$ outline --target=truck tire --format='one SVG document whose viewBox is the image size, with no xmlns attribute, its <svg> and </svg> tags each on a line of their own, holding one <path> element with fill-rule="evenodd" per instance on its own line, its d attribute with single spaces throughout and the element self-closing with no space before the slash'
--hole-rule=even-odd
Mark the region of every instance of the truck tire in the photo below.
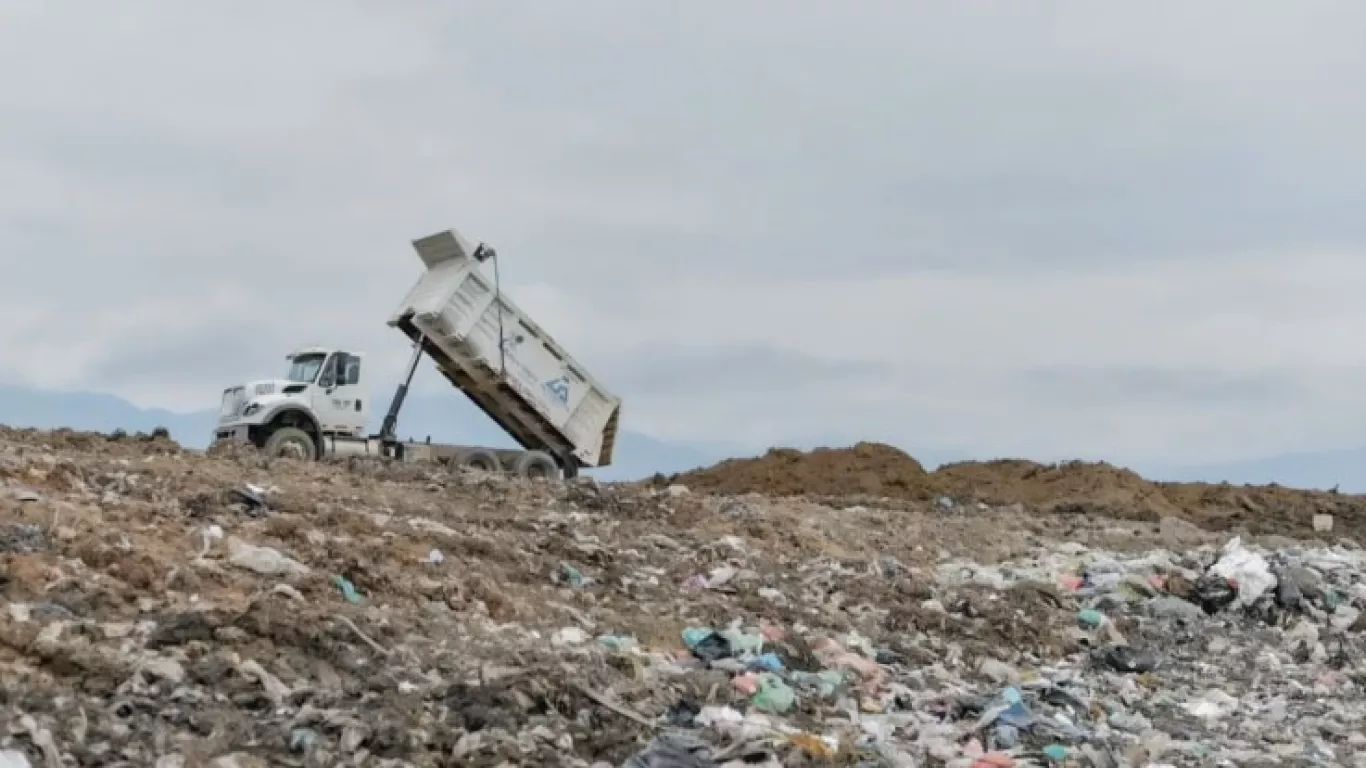
<svg viewBox="0 0 1366 768">
<path fill-rule="evenodd" d="M 453 464 L 458 467 L 478 470 L 485 472 L 499 472 L 502 467 L 496 454 L 491 450 L 480 448 L 471 448 L 460 452 L 455 458 Z"/>
<path fill-rule="evenodd" d="M 519 477 L 531 480 L 543 480 L 552 481 L 560 478 L 560 467 L 550 455 L 540 451 L 528 451 L 519 455 L 513 463 L 513 472 Z"/>
<path fill-rule="evenodd" d="M 280 457 L 297 458 L 305 460 L 312 460 L 316 458 L 316 445 L 313 439 L 306 431 L 293 427 L 281 427 L 272 432 L 267 438 L 262 447 L 263 453 L 270 457 Z"/>
</svg>

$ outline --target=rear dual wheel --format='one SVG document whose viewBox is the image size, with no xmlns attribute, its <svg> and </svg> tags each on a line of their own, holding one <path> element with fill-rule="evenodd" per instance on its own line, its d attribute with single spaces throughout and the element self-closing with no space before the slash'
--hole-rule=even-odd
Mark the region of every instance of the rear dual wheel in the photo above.
<svg viewBox="0 0 1366 768">
<path fill-rule="evenodd" d="M 559 466 L 552 457 L 542 451 L 527 451 L 516 455 L 509 468 L 513 475 L 524 479 L 553 481 L 561 477 Z M 453 466 L 488 472 L 502 471 L 503 467 L 497 452 L 482 448 L 471 448 L 459 452 L 452 462 Z"/>
<path fill-rule="evenodd" d="M 478 470 L 484 472 L 498 472 L 501 468 L 501 462 L 493 451 L 480 448 L 464 449 L 456 455 L 452 464 L 458 467 Z"/>
<path fill-rule="evenodd" d="M 513 472 L 519 477 L 532 480 L 541 480 L 552 481 L 560 478 L 560 467 L 550 455 L 540 451 L 529 451 L 519 455 L 513 464 Z"/>
</svg>

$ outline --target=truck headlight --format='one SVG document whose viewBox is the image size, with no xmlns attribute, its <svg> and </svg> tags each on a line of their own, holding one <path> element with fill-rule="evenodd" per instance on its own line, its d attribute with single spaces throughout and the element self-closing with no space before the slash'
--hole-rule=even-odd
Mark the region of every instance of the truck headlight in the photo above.
<svg viewBox="0 0 1366 768">
<path fill-rule="evenodd" d="M 242 416 L 251 416 L 260 411 L 261 407 L 260 403 L 248 403 L 242 412 Z"/>
</svg>

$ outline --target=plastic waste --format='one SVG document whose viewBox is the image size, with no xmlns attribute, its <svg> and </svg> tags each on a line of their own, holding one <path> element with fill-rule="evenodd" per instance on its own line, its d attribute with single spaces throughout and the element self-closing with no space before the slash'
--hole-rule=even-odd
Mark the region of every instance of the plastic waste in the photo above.
<svg viewBox="0 0 1366 768">
<path fill-rule="evenodd" d="M 432 549 L 428 554 L 426 558 L 426 563 L 433 565 L 439 565 L 445 562 L 445 555 L 438 549 Z"/>
<path fill-rule="evenodd" d="M 252 571 L 260 575 L 273 576 L 303 576 L 312 572 L 308 567 L 290 558 L 273 548 L 256 546 L 234 538 L 228 538 L 229 561 L 232 565 Z"/>
<path fill-rule="evenodd" d="M 790 743 L 816 758 L 831 758 L 835 756 L 835 750 L 820 737 L 816 735 L 800 731 L 789 738 Z"/>
<path fill-rule="evenodd" d="M 608 649 L 617 652 L 621 652 L 639 647 L 639 642 L 634 636 L 608 635 L 602 635 L 597 638 L 598 643 Z"/>
<path fill-rule="evenodd" d="M 567 563 L 561 562 L 558 567 L 560 578 L 571 587 L 579 588 L 584 586 L 588 583 L 587 579 L 579 569 Z"/>
<path fill-rule="evenodd" d="M 1008 724 L 1000 723 L 993 727 L 990 734 L 990 744 L 993 748 L 1001 750 L 1009 750 L 1019 745 L 1020 740 L 1020 733 L 1018 728 Z"/>
<path fill-rule="evenodd" d="M 665 713 L 665 720 L 671 727 L 684 728 L 693 728 L 694 722 L 701 712 L 700 708 L 692 702 L 685 699 L 677 702 Z"/>
<path fill-rule="evenodd" d="M 1210 573 L 1221 576 L 1237 585 L 1237 596 L 1234 602 L 1234 608 L 1251 604 L 1268 591 L 1276 586 L 1276 578 L 1271 572 L 1269 564 L 1262 555 L 1249 551 L 1242 546 L 1240 537 L 1234 537 L 1224 547 L 1222 557 L 1209 569 Z"/>
<path fill-rule="evenodd" d="M 724 706 L 703 706 L 695 718 L 696 724 L 702 727 L 720 727 L 738 725 L 744 721 L 744 715 L 732 707 Z"/>
<path fill-rule="evenodd" d="M 732 566 L 721 566 L 711 571 L 706 580 L 705 586 L 710 589 L 714 589 L 724 585 L 731 581 L 738 573 L 740 570 Z"/>
<path fill-rule="evenodd" d="M 1212 615 L 1232 604 L 1238 598 L 1238 588 L 1231 584 L 1227 578 L 1216 574 L 1206 574 L 1195 581 L 1190 594 L 1206 613 Z"/>
<path fill-rule="evenodd" d="M 847 686 L 845 674 L 839 670 L 824 670 L 818 673 L 799 671 L 792 672 L 789 676 L 792 683 L 808 691 L 814 691 L 819 699 L 832 699 L 843 693 Z"/>
<path fill-rule="evenodd" d="M 747 666 L 750 670 L 761 671 L 780 672 L 784 670 L 784 665 L 780 657 L 775 654 L 770 652 L 761 654 L 749 662 Z"/>
<path fill-rule="evenodd" d="M 760 683 L 758 675 L 754 673 L 745 673 L 732 678 L 731 683 L 732 687 L 740 694 L 746 696 L 751 696 L 758 692 Z"/>
<path fill-rule="evenodd" d="M 268 505 L 265 497 L 266 489 L 250 484 L 246 484 L 241 488 L 233 490 L 232 494 L 238 502 L 243 504 L 248 515 L 260 517 L 268 512 Z"/>
<path fill-rule="evenodd" d="M 1297 584 L 1287 571 L 1283 570 L 1272 571 L 1277 580 L 1275 598 L 1278 605 L 1287 610 L 1295 610 L 1299 608 L 1303 598 L 1303 593 Z"/>
<path fill-rule="evenodd" d="M 1140 673 L 1152 671 L 1158 666 L 1158 658 L 1151 652 L 1138 650 L 1126 645 L 1118 645 L 1107 648 L 1102 654 L 1103 660 L 1113 669 L 1120 672 L 1133 672 Z"/>
<path fill-rule="evenodd" d="M 1092 609 L 1083 609 L 1078 614 L 1078 622 L 1084 627 L 1088 629 L 1095 629 L 1105 622 L 1105 615 L 1099 611 Z"/>
<path fill-rule="evenodd" d="M 710 745 L 695 736 L 685 732 L 667 732 L 659 735 L 650 741 L 644 749 L 624 762 L 621 768 L 714 768 L 714 762 Z"/>
<path fill-rule="evenodd" d="M 31 768 L 31 764 L 26 755 L 16 750 L 8 749 L 0 750 L 0 768 Z"/>
<path fill-rule="evenodd" d="M 726 637 L 710 629 L 690 627 L 682 630 L 682 639 L 692 653 L 700 660 L 711 662 L 732 657 L 734 653 L 729 642 Z"/>
<path fill-rule="evenodd" d="M 1057 763 L 1061 763 L 1066 760 L 1068 752 L 1067 748 L 1061 745 L 1048 745 L 1042 750 L 1045 756 L 1050 762 Z"/>
<path fill-rule="evenodd" d="M 764 640 L 761 634 L 749 634 L 737 629 L 733 628 L 725 630 L 721 634 L 728 643 L 732 654 L 737 655 L 751 654 L 758 655 L 762 651 Z"/>
<path fill-rule="evenodd" d="M 333 584 L 339 588 L 347 601 L 354 604 L 361 603 L 362 599 L 354 584 L 343 576 L 337 575 L 333 577 Z"/>
<path fill-rule="evenodd" d="M 1217 719 L 1228 715 L 1237 710 L 1239 703 L 1237 699 L 1220 690 L 1211 690 L 1206 692 L 1199 699 L 1183 704 L 1182 708 L 1189 714 L 1193 716 L 1208 719 Z"/>
<path fill-rule="evenodd" d="M 781 714 L 790 710 L 795 706 L 796 700 L 795 692 L 780 678 L 776 675 L 771 673 L 759 673 L 758 678 L 758 692 L 751 698 L 751 704 L 759 711 Z"/>
<path fill-rule="evenodd" d="M 296 728 L 290 732 L 290 747 L 291 751 L 299 753 L 307 753 L 313 750 L 318 743 L 320 737 L 316 731 L 306 728 Z"/>
<path fill-rule="evenodd" d="M 551 640 L 553 645 L 558 646 L 575 645 L 579 645 L 587 641 L 588 636 L 581 628 L 571 626 L 557 630 L 552 636 Z"/>
</svg>

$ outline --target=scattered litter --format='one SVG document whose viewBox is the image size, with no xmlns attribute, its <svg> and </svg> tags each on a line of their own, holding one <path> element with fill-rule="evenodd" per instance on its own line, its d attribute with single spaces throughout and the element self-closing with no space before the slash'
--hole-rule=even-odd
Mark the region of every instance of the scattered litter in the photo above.
<svg viewBox="0 0 1366 768">
<path fill-rule="evenodd" d="M 801 452 L 775 454 L 751 474 L 744 464 L 645 484 L 525 483 L 504 475 L 469 477 L 412 462 L 263 463 L 248 451 L 205 457 L 152 442 L 0 430 L 0 514 L 6 656 L 0 672 L 21 693 L 0 705 L 6 730 L 0 768 L 106 763 L 174 767 L 259 768 L 270 765 L 545 765 L 732 768 L 791 765 L 910 766 L 1356 765 L 1364 752 L 1366 592 L 1366 502 L 1347 494 L 1292 497 L 1285 489 L 1158 487 L 1113 467 L 971 462 L 928 472 L 875 445 L 827 452 L 828 473 Z M 725 472 L 764 484 L 765 493 L 728 496 L 716 487 Z M 41 489 L 42 498 L 17 504 L 20 482 Z M 818 480 L 834 492 L 802 490 Z"/>
</svg>

